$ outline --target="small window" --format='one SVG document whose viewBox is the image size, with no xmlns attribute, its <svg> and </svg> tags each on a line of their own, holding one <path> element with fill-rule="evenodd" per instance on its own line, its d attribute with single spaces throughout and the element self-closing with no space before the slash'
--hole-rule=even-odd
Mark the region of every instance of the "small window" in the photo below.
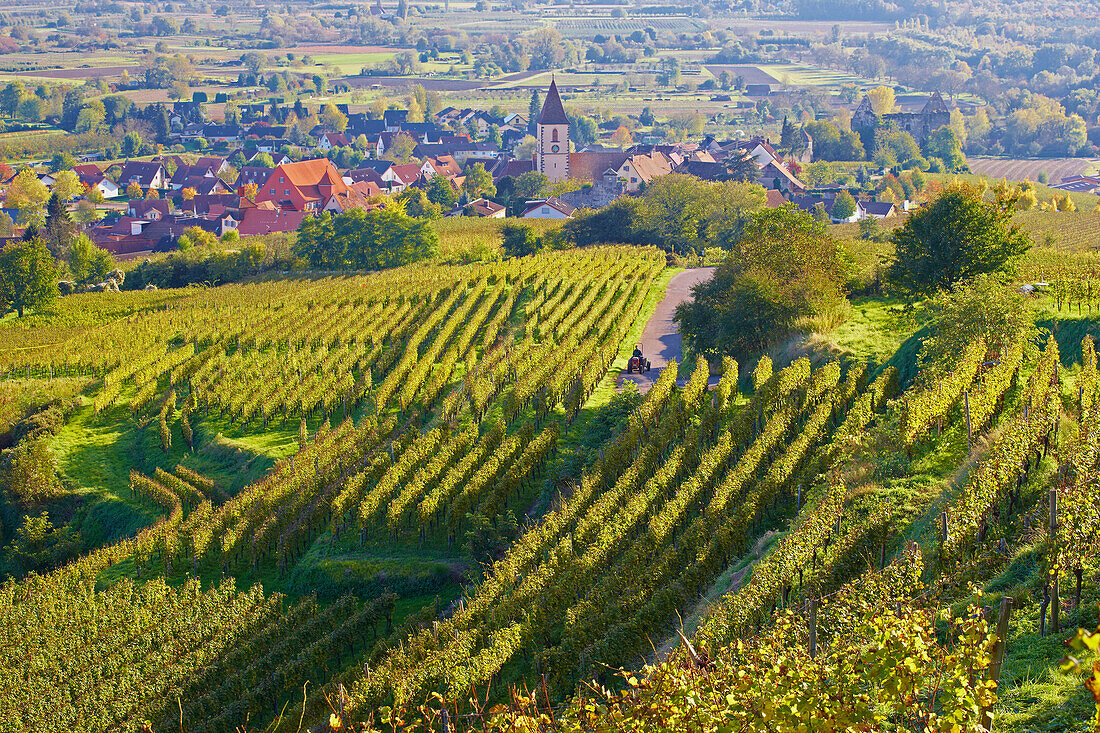
<svg viewBox="0 0 1100 733">
<path fill-rule="evenodd" d="M 552 138 L 551 138 L 553 142 L 558 142 L 559 138 L 558 128 L 554 128 L 552 132 Z"/>
<path fill-rule="evenodd" d="M 281 183 L 285 183 L 285 179 L 284 177 L 280 177 L 279 182 Z"/>
<path fill-rule="evenodd" d="M 631 179 L 630 179 L 632 183 L 636 183 L 638 179 L 635 177 L 631 177 Z"/>
<path fill-rule="evenodd" d="M 274 195 L 276 194 L 276 190 L 274 189 L 270 189 L 270 195 Z"/>
<path fill-rule="evenodd" d="M 541 213 L 544 214 L 549 214 L 550 212 L 550 208 L 546 206 L 541 207 Z"/>
</svg>

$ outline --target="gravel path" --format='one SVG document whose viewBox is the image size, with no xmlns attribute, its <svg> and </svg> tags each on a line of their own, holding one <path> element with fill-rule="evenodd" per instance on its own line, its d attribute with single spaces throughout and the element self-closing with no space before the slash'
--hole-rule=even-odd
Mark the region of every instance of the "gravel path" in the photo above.
<svg viewBox="0 0 1100 733">
<path fill-rule="evenodd" d="M 674 320 L 675 310 L 679 304 L 692 298 L 692 287 L 711 278 L 716 268 L 707 267 L 687 270 L 674 276 L 668 284 L 664 297 L 658 304 L 642 333 L 640 346 L 645 357 L 650 360 L 652 369 L 643 375 L 623 373 L 620 382 L 631 381 L 635 382 L 643 392 L 647 391 L 668 363 L 674 359 L 678 362 L 683 361 L 682 337 Z"/>
</svg>

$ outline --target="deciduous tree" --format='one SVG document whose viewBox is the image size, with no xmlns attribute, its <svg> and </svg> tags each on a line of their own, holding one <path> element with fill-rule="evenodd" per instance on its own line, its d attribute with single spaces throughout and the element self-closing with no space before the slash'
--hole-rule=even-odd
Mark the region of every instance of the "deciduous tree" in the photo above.
<svg viewBox="0 0 1100 733">
<path fill-rule="evenodd" d="M 902 227 L 895 231 L 896 257 L 889 270 L 889 278 L 896 286 L 912 292 L 929 293 L 948 289 L 955 283 L 981 274 L 1006 271 L 1031 247 L 1031 240 L 1012 220 L 1018 193 L 1007 189 L 997 190 L 993 201 L 986 202 L 980 189 L 964 184 L 950 185 L 933 201 L 910 216 Z"/>
<path fill-rule="evenodd" d="M 21 318 L 27 309 L 40 310 L 58 297 L 58 273 L 55 261 L 46 244 L 41 239 L 35 238 L 8 244 L 0 252 L 0 307 L 5 313 L 14 309 Z"/>
</svg>

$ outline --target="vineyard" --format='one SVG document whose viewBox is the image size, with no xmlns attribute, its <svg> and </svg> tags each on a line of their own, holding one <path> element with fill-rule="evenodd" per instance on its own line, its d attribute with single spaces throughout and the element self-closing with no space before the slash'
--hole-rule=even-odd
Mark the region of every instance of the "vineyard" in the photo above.
<svg viewBox="0 0 1100 733">
<path fill-rule="evenodd" d="M 1084 158 L 1053 158 L 1011 159 L 982 156 L 972 156 L 967 159 L 971 169 L 977 174 L 997 179 L 1006 178 L 1011 181 L 1029 180 L 1037 181 L 1040 173 L 1046 173 L 1052 183 L 1057 183 L 1068 177 L 1079 175 L 1089 175 L 1095 168 L 1097 161 Z"/>
<path fill-rule="evenodd" d="M 360 721 L 377 730 L 976 730 L 996 718 L 1000 729 L 1090 731 L 1094 704 L 1078 673 L 1054 672 L 1076 628 L 1095 628 L 1100 540 L 1100 381 L 1090 315 L 1100 289 L 1086 273 L 1052 282 L 1050 304 L 1068 320 L 1037 338 L 1028 330 L 995 345 L 976 337 L 942 370 L 926 364 L 873 364 L 839 360 L 708 364 L 702 357 L 662 370 L 648 393 L 614 389 L 615 368 L 668 274 L 663 253 L 645 248 L 603 247 L 471 265 L 405 267 L 365 276 L 276 279 L 209 289 L 71 297 L 49 323 L 22 329 L 0 349 L 0 413 L 22 445 L 55 445 L 74 426 L 127 425 L 151 454 L 132 465 L 111 500 L 132 503 L 154 518 L 141 529 L 0 585 L 0 730 L 21 730 L 214 731 L 346 728 Z M 241 445 L 292 445 L 268 454 L 270 467 L 244 485 L 221 465 L 230 435 Z M 35 483 L 22 497 L 29 516 L 91 500 L 64 481 Z M 1087 671 L 1097 637 L 1081 634 L 1079 662 Z M 50 409 L 61 428 L 23 427 Z"/>
</svg>

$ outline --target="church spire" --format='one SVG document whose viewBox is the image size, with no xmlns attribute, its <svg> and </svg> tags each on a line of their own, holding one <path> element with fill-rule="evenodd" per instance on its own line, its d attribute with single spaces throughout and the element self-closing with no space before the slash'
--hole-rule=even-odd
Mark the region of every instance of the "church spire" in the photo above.
<svg viewBox="0 0 1100 733">
<path fill-rule="evenodd" d="M 569 121 L 560 98 L 554 77 L 552 75 L 552 80 L 542 107 L 541 114 L 538 121 L 539 125 L 548 125 L 569 124 Z"/>
</svg>

